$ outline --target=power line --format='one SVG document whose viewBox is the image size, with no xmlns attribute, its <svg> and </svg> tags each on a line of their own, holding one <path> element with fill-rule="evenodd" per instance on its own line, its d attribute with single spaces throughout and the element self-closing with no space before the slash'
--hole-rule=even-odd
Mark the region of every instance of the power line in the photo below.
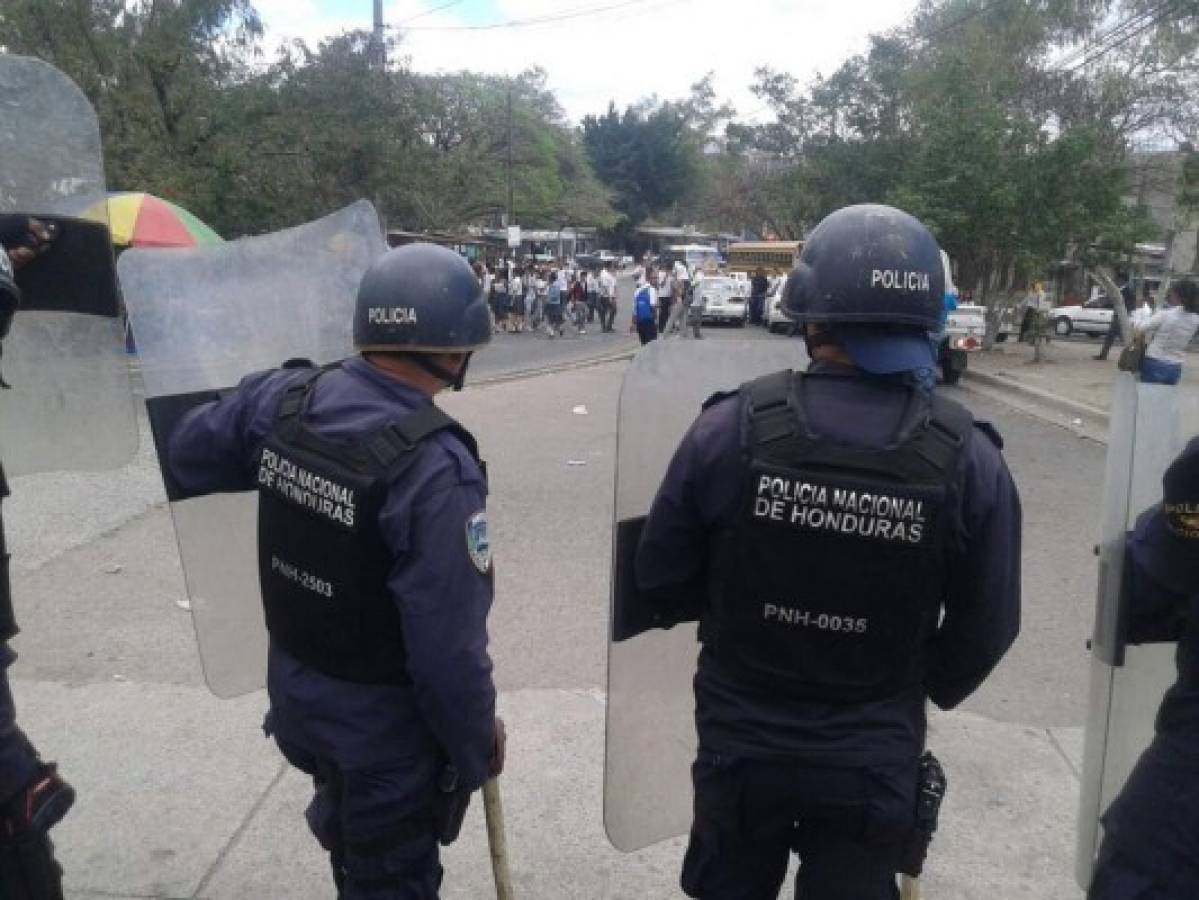
<svg viewBox="0 0 1199 900">
<path fill-rule="evenodd" d="M 1157 5 L 1131 16 L 1126 20 L 1101 33 L 1096 39 L 1094 44 L 1085 43 L 1080 47 L 1072 51 L 1054 63 L 1054 68 L 1063 70 L 1079 60 L 1104 47 L 1110 40 L 1117 39 L 1124 33 L 1129 31 L 1150 18 L 1171 4 L 1174 0 L 1163 0 Z"/>
<path fill-rule="evenodd" d="M 418 26 L 407 29 L 411 31 L 438 32 L 487 31 L 515 28 L 520 28 L 552 23 L 568 21 L 644 4 L 654 0 L 625 0 L 605 6 L 572 10 L 567 12 L 497 23 L 474 25 Z"/>
<path fill-rule="evenodd" d="M 965 24 L 973 19 L 997 8 L 1009 0 L 993 0 L 952 21 L 929 32 L 913 35 L 913 40 L 930 40 Z"/>
<path fill-rule="evenodd" d="M 1071 74 L 1085 67 L 1105 54 L 1127 43 L 1146 31 L 1156 26 L 1179 5 L 1178 0 L 1167 0 L 1151 12 L 1152 17 L 1134 30 L 1121 35 L 1118 40 L 1110 41 L 1088 53 L 1080 62 L 1065 69 L 1065 74 Z"/>
<path fill-rule="evenodd" d="M 465 0 L 451 0 L 441 5 L 431 8 L 412 16 L 397 23 L 395 27 L 401 27 L 408 23 L 444 10 L 460 4 Z"/>
</svg>

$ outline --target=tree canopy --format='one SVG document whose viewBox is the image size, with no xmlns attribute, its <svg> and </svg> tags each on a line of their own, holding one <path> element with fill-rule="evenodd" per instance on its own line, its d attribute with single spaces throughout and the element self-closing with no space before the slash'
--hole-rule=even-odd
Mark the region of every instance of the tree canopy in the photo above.
<svg viewBox="0 0 1199 900">
<path fill-rule="evenodd" d="M 468 72 L 429 76 L 411 70 L 403 60 L 402 32 L 389 49 L 390 67 L 371 66 L 370 34 L 347 32 L 311 47 L 299 42 L 266 53 L 262 25 L 251 0 L 5 0 L 0 10 L 4 49 L 46 58 L 79 82 L 100 113 L 111 186 L 155 192 L 180 202 L 229 236 L 296 224 L 364 195 L 374 200 L 391 226 L 449 230 L 506 218 L 528 225 L 592 224 L 609 227 L 616 242 L 631 243 L 634 228 L 647 221 L 797 240 L 829 211 L 856 202 L 892 202 L 923 218 L 958 262 L 964 284 L 985 284 L 1018 271 L 1032 272 L 1066 255 L 1113 259 L 1155 232 L 1144 211 L 1125 201 L 1136 150 L 1148 141 L 1193 148 L 1199 135 L 1199 0 L 923 0 L 904 26 L 872 37 L 868 49 L 808 85 L 772 67 L 758 70 L 751 90 L 771 115 L 764 124 L 739 124 L 707 75 L 682 99 L 647 98 L 620 110 L 614 105 L 571 126 L 540 69 L 507 78 Z M 1193 208 L 1199 180 L 1192 152 L 1182 171 L 1181 201 Z"/>
<path fill-rule="evenodd" d="M 390 225 L 417 230 L 457 228 L 506 216 L 510 174 L 515 222 L 611 224 L 615 219 L 607 191 L 594 176 L 579 133 L 566 123 L 542 71 L 532 70 L 510 79 L 465 72 L 441 76 L 420 75 L 401 63 L 382 70 L 371 65 L 369 32 L 347 32 L 311 47 L 297 41 L 268 59 L 262 48 L 263 27 L 250 0 L 8 0 L 0 10 L 4 49 L 45 58 L 73 77 L 100 114 L 110 186 L 158 193 L 188 208 L 226 235 L 260 232 L 302 222 L 362 196 L 372 199 Z M 400 58 L 393 40 L 390 58 Z"/>
</svg>

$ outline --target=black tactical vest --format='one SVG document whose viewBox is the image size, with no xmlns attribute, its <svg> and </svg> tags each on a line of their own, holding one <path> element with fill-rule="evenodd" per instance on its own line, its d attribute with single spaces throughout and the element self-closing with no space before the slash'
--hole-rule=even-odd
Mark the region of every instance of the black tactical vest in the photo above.
<svg viewBox="0 0 1199 900">
<path fill-rule="evenodd" d="M 404 683 L 408 680 L 402 620 L 386 584 L 391 562 L 377 519 L 391 486 L 419 459 L 423 440 L 438 431 L 451 430 L 477 460 L 476 442 L 455 421 L 431 403 L 351 443 L 327 441 L 304 426 L 304 415 L 317 381 L 337 364 L 316 371 L 286 389 L 280 401 L 273 426 L 261 449 L 258 464 L 259 519 L 258 534 L 260 582 L 267 627 L 273 641 L 292 656 L 333 677 L 364 683 Z"/>
<path fill-rule="evenodd" d="M 879 450 L 842 445 L 811 430 L 805 410 L 805 386 L 821 376 L 781 372 L 744 385 L 741 392 L 747 450 L 743 496 L 734 526 L 714 539 L 709 611 L 700 621 L 700 637 L 728 668 L 769 689 L 792 695 L 854 702 L 886 696 L 920 682 L 924 674 L 924 647 L 937 627 L 943 599 L 948 491 L 956 477 L 958 455 L 973 426 L 970 413 L 954 402 L 895 387 L 906 396 L 907 408 L 890 446 Z"/>
</svg>

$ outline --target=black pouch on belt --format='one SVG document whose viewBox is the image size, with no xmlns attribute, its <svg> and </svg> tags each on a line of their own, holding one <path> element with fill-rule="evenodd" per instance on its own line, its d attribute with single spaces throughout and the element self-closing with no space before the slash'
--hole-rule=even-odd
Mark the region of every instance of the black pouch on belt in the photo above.
<svg viewBox="0 0 1199 900">
<path fill-rule="evenodd" d="M 458 838 L 471 798 L 471 792 L 460 787 L 458 774 L 454 766 L 446 765 L 438 779 L 437 789 L 434 805 L 438 840 L 441 846 L 449 846 Z"/>
</svg>

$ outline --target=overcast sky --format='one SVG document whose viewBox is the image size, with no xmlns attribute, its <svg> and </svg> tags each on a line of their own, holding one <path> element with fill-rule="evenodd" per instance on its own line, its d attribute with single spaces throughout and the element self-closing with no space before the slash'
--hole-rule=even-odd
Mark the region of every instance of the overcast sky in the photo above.
<svg viewBox="0 0 1199 900">
<path fill-rule="evenodd" d="M 605 109 L 610 99 L 621 107 L 653 92 L 664 98 L 681 97 L 706 71 L 714 71 L 720 98 L 733 102 L 743 120 L 768 120 L 761 104 L 747 91 L 755 68 L 765 64 L 791 73 L 805 83 L 817 73 L 831 74 L 845 58 L 866 48 L 868 35 L 901 24 L 917 0 L 592 0 L 384 0 L 386 22 L 402 34 L 402 51 L 417 71 L 435 73 L 465 69 L 510 75 L 535 65 L 547 70 L 550 84 L 572 120 Z M 373 0 L 255 0 L 266 27 L 268 49 L 285 39 L 300 37 L 315 45 L 321 38 L 354 28 L 370 28 Z M 559 19 L 523 27 L 479 28 L 549 16 Z"/>
</svg>

